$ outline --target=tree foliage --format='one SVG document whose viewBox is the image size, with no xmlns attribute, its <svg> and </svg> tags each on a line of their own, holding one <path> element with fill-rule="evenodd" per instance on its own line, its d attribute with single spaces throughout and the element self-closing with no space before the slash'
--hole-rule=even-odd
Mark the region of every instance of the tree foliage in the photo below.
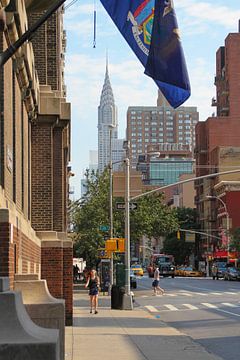
<svg viewBox="0 0 240 360">
<path fill-rule="evenodd" d="M 231 251 L 235 251 L 240 252 L 240 228 L 238 228 L 240 227 L 236 228 L 232 231 L 230 244 L 229 246 Z"/>
<path fill-rule="evenodd" d="M 84 198 L 79 201 L 74 213 L 73 218 L 75 235 L 75 242 L 74 249 L 75 255 L 86 259 L 89 266 L 96 264 L 98 251 L 97 249 L 104 247 L 104 235 L 109 235 L 100 231 L 100 225 L 109 225 L 109 175 L 106 170 L 103 174 L 93 173 L 86 172 L 87 185 L 87 192 Z M 163 204 L 163 194 L 157 194 L 141 197 L 137 202 L 137 209 L 130 212 L 130 232 L 131 242 L 137 242 L 144 235 L 149 238 L 153 237 L 158 238 L 163 235 L 166 235 L 176 230 L 179 226 L 175 210 L 170 209 L 167 205 Z M 123 198 L 113 198 L 113 225 L 115 237 L 124 237 L 124 211 L 120 210 L 116 210 L 116 202 L 124 202 Z"/>
<path fill-rule="evenodd" d="M 164 246 L 163 251 L 168 254 L 172 254 L 174 256 L 176 264 L 183 264 L 187 262 L 187 260 L 194 250 L 194 243 L 190 243 L 185 241 L 186 233 L 182 231 L 181 233 L 181 238 L 177 240 L 177 233 L 173 232 L 167 236 L 164 242 Z M 197 214 L 196 209 L 188 208 L 177 208 L 176 213 L 178 220 L 180 228 L 192 230 L 197 229 Z"/>
</svg>

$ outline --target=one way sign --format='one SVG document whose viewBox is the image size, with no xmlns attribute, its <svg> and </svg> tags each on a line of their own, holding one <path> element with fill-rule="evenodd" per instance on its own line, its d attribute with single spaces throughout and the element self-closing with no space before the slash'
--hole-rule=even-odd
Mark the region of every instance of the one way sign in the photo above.
<svg viewBox="0 0 240 360">
<path fill-rule="evenodd" d="M 125 210 L 125 203 L 116 203 L 116 209 L 119 210 Z M 132 210 L 136 210 L 137 208 L 137 203 L 130 203 L 129 205 L 129 209 Z"/>
</svg>

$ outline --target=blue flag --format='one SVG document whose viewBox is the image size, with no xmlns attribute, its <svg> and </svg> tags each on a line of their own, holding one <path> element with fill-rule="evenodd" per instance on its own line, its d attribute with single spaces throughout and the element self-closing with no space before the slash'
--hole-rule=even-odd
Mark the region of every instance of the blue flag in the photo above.
<svg viewBox="0 0 240 360">
<path fill-rule="evenodd" d="M 190 84 L 183 52 L 180 39 L 176 16 L 173 4 L 173 0 L 101 0 L 103 5 L 125 39 L 145 68 L 145 74 L 152 77 L 172 107 L 176 108 L 188 99 L 190 95 Z"/>
</svg>

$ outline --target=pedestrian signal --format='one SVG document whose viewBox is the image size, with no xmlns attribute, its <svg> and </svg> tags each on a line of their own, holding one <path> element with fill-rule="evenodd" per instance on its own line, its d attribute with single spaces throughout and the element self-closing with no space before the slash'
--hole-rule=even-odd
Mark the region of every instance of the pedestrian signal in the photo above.
<svg viewBox="0 0 240 360">
<path fill-rule="evenodd" d="M 118 238 L 117 241 L 117 251 L 120 252 L 124 252 L 125 250 L 125 239 L 123 238 Z"/>
</svg>

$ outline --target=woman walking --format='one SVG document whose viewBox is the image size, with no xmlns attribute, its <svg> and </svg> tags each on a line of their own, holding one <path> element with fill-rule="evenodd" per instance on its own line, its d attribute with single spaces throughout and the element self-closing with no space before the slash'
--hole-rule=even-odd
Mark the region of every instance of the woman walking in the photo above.
<svg viewBox="0 0 240 360">
<path fill-rule="evenodd" d="M 87 281 L 85 285 L 85 288 L 89 287 L 90 303 L 90 313 L 92 313 L 94 308 L 94 313 L 97 314 L 98 312 L 98 297 L 100 281 L 96 271 L 92 269 L 90 272 L 88 278 L 87 276 Z"/>
<path fill-rule="evenodd" d="M 154 276 L 154 280 L 152 284 L 153 290 L 154 288 L 154 295 L 157 295 L 160 291 L 162 295 L 165 293 L 165 290 L 161 288 L 159 284 L 160 282 L 160 273 L 158 267 L 155 266 Z"/>
</svg>

